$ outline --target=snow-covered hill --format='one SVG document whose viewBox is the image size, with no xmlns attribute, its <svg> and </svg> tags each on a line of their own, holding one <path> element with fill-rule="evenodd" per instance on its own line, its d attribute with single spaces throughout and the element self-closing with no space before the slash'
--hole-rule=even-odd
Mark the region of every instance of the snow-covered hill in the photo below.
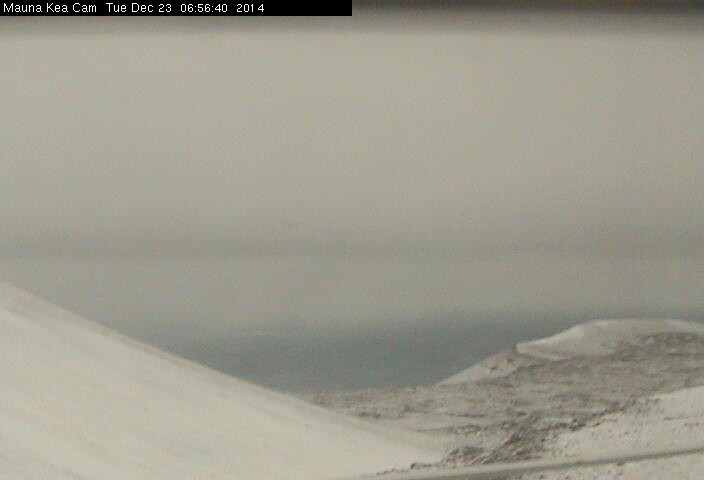
<svg viewBox="0 0 704 480">
<path fill-rule="evenodd" d="M 537 340 L 517 344 L 516 349 L 518 353 L 548 360 L 558 360 L 580 356 L 594 356 L 607 355 L 614 352 L 618 347 L 628 343 L 639 337 L 661 333 L 683 333 L 704 334 L 704 325 L 692 322 L 670 319 L 624 319 L 608 320 L 594 321 L 578 325 L 552 336 Z"/>
<path fill-rule="evenodd" d="M 524 366 L 582 356 L 601 356 L 611 354 L 618 348 L 640 337 L 660 333 L 690 333 L 704 335 L 704 325 L 696 323 L 671 319 L 604 319 L 578 325 L 552 336 L 536 340 L 518 343 L 514 347 L 491 356 L 476 364 L 440 382 L 442 386 L 504 376 Z"/>
<path fill-rule="evenodd" d="M 377 472 L 392 467 L 403 467 L 414 461 L 435 460 L 441 455 L 422 436 L 371 425 L 218 373 L 174 357 L 121 336 L 61 310 L 9 286 L 0 284 L 0 478 L 9 480 L 142 479 L 221 479 L 236 480 L 317 479 Z"/>
</svg>

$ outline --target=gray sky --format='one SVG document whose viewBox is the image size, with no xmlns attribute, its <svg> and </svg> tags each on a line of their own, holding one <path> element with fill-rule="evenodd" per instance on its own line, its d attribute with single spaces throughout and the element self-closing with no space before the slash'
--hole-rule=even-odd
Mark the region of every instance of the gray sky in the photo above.
<svg viewBox="0 0 704 480">
<path fill-rule="evenodd" d="M 0 186 L 2 190 L 0 251 L 6 255 L 213 255 L 260 251 L 373 251 L 433 254 L 542 250 L 621 251 L 700 249 L 704 241 L 704 134 L 704 35 L 701 28 L 657 29 L 648 24 L 601 19 L 608 28 L 579 28 L 579 18 L 567 16 L 510 30 L 505 24 L 521 24 L 519 17 L 467 16 L 443 28 L 319 28 L 192 30 L 165 29 L 159 33 L 2 34 L 0 54 L 6 61 L 0 81 L 2 96 Z"/>
<path fill-rule="evenodd" d="M 169 24 L 152 32 L 149 23 L 18 22 L 0 24 L 0 96 L 0 276 L 79 313 L 193 359 L 273 386 L 359 386 L 437 380 L 533 332 L 541 335 L 592 318 L 617 315 L 663 315 L 704 320 L 704 17 L 542 14 L 398 16 L 388 12 L 377 18 L 357 16 L 352 19 L 255 23 Z M 378 334 L 380 328 L 437 328 L 393 336 Z M 319 339 L 325 329 L 339 330 L 326 341 Z M 370 364 L 350 373 L 361 357 Z M 437 350 L 447 340 L 455 347 Z"/>
</svg>

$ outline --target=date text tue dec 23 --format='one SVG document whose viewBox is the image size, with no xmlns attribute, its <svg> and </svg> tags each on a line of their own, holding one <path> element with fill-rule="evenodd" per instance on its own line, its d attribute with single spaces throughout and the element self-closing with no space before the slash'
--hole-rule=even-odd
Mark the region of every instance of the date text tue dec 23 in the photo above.
<svg viewBox="0 0 704 480">
<path fill-rule="evenodd" d="M 165 14 L 172 13 L 172 7 L 171 3 L 163 3 L 157 4 L 132 2 L 129 4 L 125 3 L 107 2 L 106 3 L 108 13 L 124 14 L 129 13 L 143 14 L 160 13 Z M 183 3 L 180 9 L 180 13 L 228 13 L 228 4 L 210 4 L 204 3 L 197 4 Z M 264 5 L 246 4 L 237 4 L 237 9 L 236 13 L 264 13 Z"/>
</svg>

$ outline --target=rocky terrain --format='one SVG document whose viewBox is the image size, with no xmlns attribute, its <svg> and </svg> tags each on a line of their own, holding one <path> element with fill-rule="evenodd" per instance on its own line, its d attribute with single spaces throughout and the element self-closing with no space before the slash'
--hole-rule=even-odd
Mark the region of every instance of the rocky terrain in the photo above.
<svg viewBox="0 0 704 480">
<path fill-rule="evenodd" d="M 704 444 L 704 387 L 699 386 L 637 400 L 626 411 L 603 416 L 589 421 L 585 427 L 575 431 L 553 436 L 544 442 L 544 447 L 551 457 L 564 458 L 574 458 L 599 452 L 620 450 L 626 447 L 633 450 L 646 450 L 665 447 L 668 441 L 678 445 L 687 444 Z M 640 462 L 605 465 L 558 472 L 546 472 L 520 476 L 521 480 L 602 480 L 609 479 L 630 480 L 659 479 L 698 480 L 704 477 L 704 454 L 691 454 L 676 457 L 646 460 Z"/>
<path fill-rule="evenodd" d="M 379 423 L 430 434 L 443 443 L 448 452 L 440 462 L 432 464 L 415 463 L 411 469 L 444 468 L 538 458 L 549 456 L 550 442 L 564 434 L 578 431 L 604 418 L 634 408 L 643 397 L 672 392 L 704 384 L 704 334 L 698 334 L 699 324 L 687 323 L 693 328 L 655 328 L 653 333 L 636 329 L 636 335 L 599 335 L 588 340 L 610 343 L 610 348 L 591 355 L 582 353 L 557 359 L 533 357 L 530 361 L 523 361 L 503 376 L 489 375 L 474 381 L 454 382 L 400 389 L 379 389 L 348 392 L 315 392 L 305 395 L 308 400 L 334 410 L 355 415 Z"/>
</svg>

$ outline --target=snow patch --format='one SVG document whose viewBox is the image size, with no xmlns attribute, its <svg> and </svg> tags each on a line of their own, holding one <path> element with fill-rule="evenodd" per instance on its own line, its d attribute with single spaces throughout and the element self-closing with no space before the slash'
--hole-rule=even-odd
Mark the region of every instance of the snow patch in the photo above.
<svg viewBox="0 0 704 480">
<path fill-rule="evenodd" d="M 704 387 L 700 386 L 667 394 L 657 395 L 641 401 L 625 412 L 606 416 L 580 430 L 563 434 L 546 445 L 551 457 L 566 457 L 587 456 L 609 450 L 666 448 L 672 444 L 704 443 Z M 569 471 L 569 479 L 574 480 L 618 479 L 625 480 L 658 479 L 698 480 L 704 477 L 704 454 L 695 454 L 686 456 L 598 467 L 576 469 Z M 563 472 L 538 474 L 522 476 L 522 480 L 556 480 L 566 478 Z"/>
</svg>

